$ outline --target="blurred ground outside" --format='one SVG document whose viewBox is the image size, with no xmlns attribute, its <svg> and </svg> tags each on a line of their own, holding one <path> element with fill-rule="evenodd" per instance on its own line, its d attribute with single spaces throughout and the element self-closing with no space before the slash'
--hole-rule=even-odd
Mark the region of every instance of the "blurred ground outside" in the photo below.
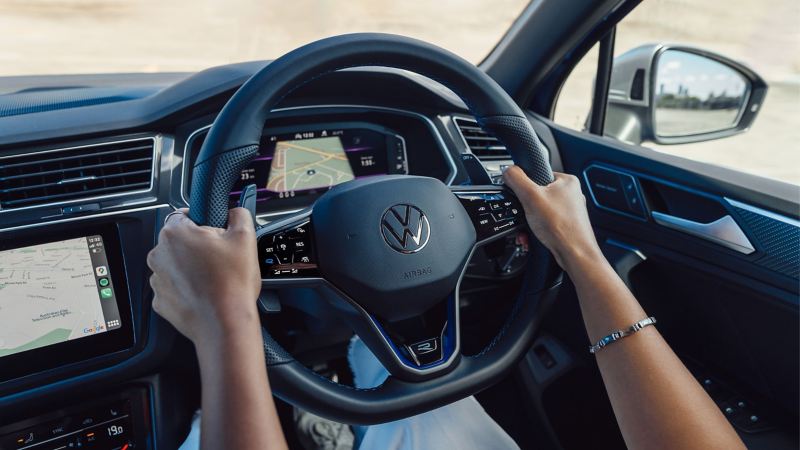
<svg viewBox="0 0 800 450">
<path fill-rule="evenodd" d="M 326 36 L 357 31 L 382 31 L 412 36 L 443 46 L 476 63 L 481 61 L 528 3 L 524 0 L 439 0 L 435 1 L 357 0 L 291 0 L 0 0 L 0 27 L 7 37 L 0 42 L 0 76 L 38 74 L 180 71 L 194 71 L 226 63 L 274 58 L 297 46 Z M 671 42 L 688 44 L 717 52 L 750 65 L 769 82 L 769 93 L 754 126 L 746 134 L 710 142 L 675 146 L 649 146 L 665 152 L 722 165 L 800 185 L 800 0 L 644 0 L 618 28 L 616 47 L 618 53 L 648 42 Z M 597 55 L 591 54 L 574 72 L 564 89 L 556 111 L 556 122 L 581 128 L 588 110 Z"/>
</svg>

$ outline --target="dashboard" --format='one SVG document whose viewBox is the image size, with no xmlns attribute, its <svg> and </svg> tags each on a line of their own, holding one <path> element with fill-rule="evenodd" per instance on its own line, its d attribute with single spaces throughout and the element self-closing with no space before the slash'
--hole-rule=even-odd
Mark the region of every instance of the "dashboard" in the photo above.
<svg viewBox="0 0 800 450">
<path fill-rule="evenodd" d="M 91 97 L 91 89 L 58 86 L 127 83 L 148 87 L 140 99 L 86 103 L 90 106 L 38 105 L 37 112 L 0 118 L 0 438 L 0 448 L 174 448 L 182 438 L 199 400 L 197 375 L 191 345 L 152 312 L 146 259 L 167 213 L 189 205 L 193 168 L 214 118 L 235 89 L 265 63 L 220 67 L 196 74 L 143 75 L 139 77 L 90 76 L 84 81 L 36 78 L 49 89 L 76 89 Z M 369 68 L 337 72 L 321 78 L 293 93 L 266 121 L 258 156 L 241 173 L 229 196 L 233 206 L 242 190 L 255 185 L 258 221 L 263 224 L 309 206 L 333 186 L 355 179 L 387 174 L 431 176 L 451 185 L 492 183 L 510 158 L 496 140 L 480 131 L 463 103 L 436 83 L 400 71 Z M 343 327 L 321 328 L 316 319 L 332 312 L 309 307 L 309 301 L 281 297 L 279 326 L 294 339 L 285 345 L 298 354 L 319 354 L 324 344 L 345 345 L 352 332 Z M 483 248 L 470 262 L 466 284 L 484 292 L 516 279 L 526 261 L 512 238 Z M 302 254 L 275 251 L 260 259 L 278 257 L 302 264 Z M 23 92 L 33 86 L 18 85 L 13 88 Z M 263 310 L 267 321 L 277 312 Z"/>
</svg>

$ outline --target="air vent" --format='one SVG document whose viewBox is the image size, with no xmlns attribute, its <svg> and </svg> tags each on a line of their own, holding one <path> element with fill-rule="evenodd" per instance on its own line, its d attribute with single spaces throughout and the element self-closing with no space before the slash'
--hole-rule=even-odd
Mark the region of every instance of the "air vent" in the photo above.
<svg viewBox="0 0 800 450">
<path fill-rule="evenodd" d="M 466 146 L 481 160 L 504 159 L 510 159 L 509 153 L 504 145 L 498 141 L 498 139 L 490 135 L 480 127 L 474 119 L 470 119 L 458 117 L 453 119 L 460 132 Z"/>
<path fill-rule="evenodd" d="M 149 190 L 152 184 L 155 138 L 144 138 L 15 155 L 0 158 L 0 210 L 13 209 L 86 198 Z"/>
</svg>

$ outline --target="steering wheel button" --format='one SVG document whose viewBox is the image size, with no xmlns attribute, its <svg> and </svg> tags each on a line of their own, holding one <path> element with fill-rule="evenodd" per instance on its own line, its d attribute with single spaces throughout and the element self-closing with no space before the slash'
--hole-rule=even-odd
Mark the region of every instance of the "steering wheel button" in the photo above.
<svg viewBox="0 0 800 450">
<path fill-rule="evenodd" d="M 503 223 L 495 226 L 491 229 L 496 233 L 499 233 L 515 226 L 515 221 L 507 221 Z"/>
<path fill-rule="evenodd" d="M 511 217 L 508 211 L 504 210 L 498 210 L 494 212 L 493 211 L 492 216 L 493 216 L 495 221 L 498 222 L 504 221 L 510 219 Z"/>
<path fill-rule="evenodd" d="M 286 234 L 288 238 L 293 240 L 298 239 L 303 239 L 307 236 L 308 232 L 304 227 L 305 226 L 300 226 L 298 227 L 288 231 Z"/>
<path fill-rule="evenodd" d="M 496 211 L 502 209 L 503 207 L 503 205 L 501 203 L 497 202 L 493 202 L 489 204 L 492 211 Z"/>
</svg>

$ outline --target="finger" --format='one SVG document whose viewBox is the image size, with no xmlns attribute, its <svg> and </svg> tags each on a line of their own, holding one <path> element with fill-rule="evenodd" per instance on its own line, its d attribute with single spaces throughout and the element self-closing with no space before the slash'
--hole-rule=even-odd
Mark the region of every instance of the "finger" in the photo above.
<svg viewBox="0 0 800 450">
<path fill-rule="evenodd" d="M 229 210 L 228 227 L 228 231 L 249 231 L 254 229 L 252 217 L 248 209 L 240 207 Z"/>
<path fill-rule="evenodd" d="M 164 227 L 173 226 L 196 226 L 193 221 L 188 217 L 188 208 L 182 208 L 177 210 L 176 209 L 176 213 L 169 216 L 165 222 Z M 181 214 L 177 214 L 178 211 Z"/>
<path fill-rule="evenodd" d="M 154 273 L 152 274 L 151 274 L 149 278 L 149 283 L 151 288 L 155 293 L 155 284 L 157 283 L 156 278 L 156 274 Z"/>
<path fill-rule="evenodd" d="M 151 289 L 153 292 L 153 299 L 151 305 L 154 311 L 158 313 L 160 308 L 160 303 L 158 295 L 158 285 L 159 283 L 157 275 L 154 272 L 149 278 L 149 282 Z"/>
<path fill-rule="evenodd" d="M 509 167 L 503 172 L 503 176 L 505 184 L 512 189 L 522 202 L 523 206 L 527 203 L 526 200 L 536 196 L 541 188 L 537 185 L 526 175 L 522 169 L 515 165 Z"/>
<path fill-rule="evenodd" d="M 553 172 L 555 180 L 566 181 L 577 181 L 576 177 L 570 174 L 558 172 Z"/>
<path fill-rule="evenodd" d="M 146 261 L 147 266 L 151 269 L 151 271 L 155 272 L 158 264 L 157 260 L 158 256 L 156 252 L 157 247 L 153 248 L 150 252 L 149 251 L 147 256 Z"/>
</svg>

